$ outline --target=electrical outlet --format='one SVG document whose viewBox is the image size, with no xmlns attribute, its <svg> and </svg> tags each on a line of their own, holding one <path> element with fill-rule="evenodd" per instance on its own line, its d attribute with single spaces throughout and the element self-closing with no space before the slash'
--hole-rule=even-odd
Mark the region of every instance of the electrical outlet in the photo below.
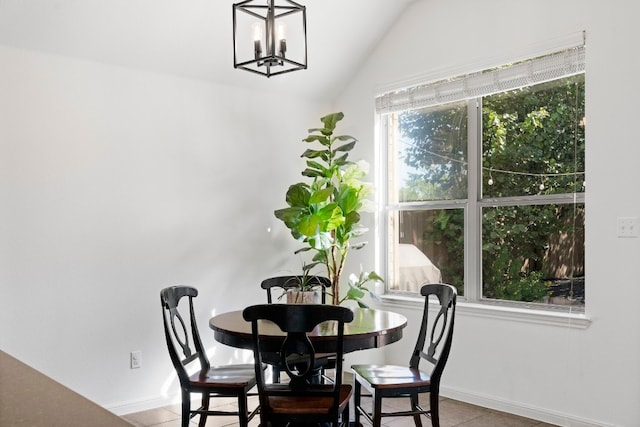
<svg viewBox="0 0 640 427">
<path fill-rule="evenodd" d="M 130 354 L 130 368 L 133 369 L 141 368 L 142 364 L 142 353 L 139 349 L 138 351 L 132 351 Z"/>
<path fill-rule="evenodd" d="M 637 217 L 619 217 L 617 220 L 617 237 L 633 237 L 637 238 L 639 234 L 639 225 Z"/>
</svg>

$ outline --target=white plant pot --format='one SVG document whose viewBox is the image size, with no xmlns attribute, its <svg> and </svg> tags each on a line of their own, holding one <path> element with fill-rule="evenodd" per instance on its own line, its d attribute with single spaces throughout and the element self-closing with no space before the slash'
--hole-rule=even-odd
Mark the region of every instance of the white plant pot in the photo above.
<svg viewBox="0 0 640 427">
<path fill-rule="evenodd" d="M 321 304 L 321 295 L 320 291 L 315 290 L 311 291 L 302 291 L 289 290 L 287 293 L 287 304 Z"/>
</svg>

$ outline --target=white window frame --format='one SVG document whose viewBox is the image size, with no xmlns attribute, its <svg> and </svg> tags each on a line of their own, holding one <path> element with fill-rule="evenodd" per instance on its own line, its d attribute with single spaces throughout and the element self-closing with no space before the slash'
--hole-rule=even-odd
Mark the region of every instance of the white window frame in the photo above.
<svg viewBox="0 0 640 427">
<path fill-rule="evenodd" d="M 529 196 L 498 199 L 480 199 L 481 184 L 479 170 L 482 160 L 479 152 L 481 135 L 470 132 L 468 136 L 468 199 L 429 202 L 429 207 L 446 208 L 463 208 L 465 217 L 465 263 L 464 267 L 465 287 L 464 297 L 459 299 L 461 313 L 467 312 L 477 316 L 505 318 L 519 321 L 558 325 L 585 329 L 591 323 L 583 308 L 576 310 L 570 306 L 566 307 L 482 298 L 482 277 L 480 257 L 474 255 L 481 254 L 481 216 L 483 207 L 533 204 L 568 203 L 567 195 Z M 487 79 L 481 72 L 461 78 L 447 79 L 434 83 L 425 84 L 388 92 L 376 98 L 376 120 L 378 148 L 379 193 L 381 219 L 378 223 L 378 240 L 382 246 L 379 255 L 383 273 L 387 273 L 389 258 L 388 250 L 389 244 L 388 214 L 395 206 L 388 205 L 388 149 L 380 145 L 388 140 L 389 130 L 385 113 L 433 106 L 466 99 L 468 104 L 469 129 L 482 129 L 474 123 L 481 119 L 481 98 L 490 94 L 510 90 L 501 88 L 493 92 L 482 88 Z M 556 71 L 543 70 L 546 77 L 535 78 L 536 66 L 535 59 L 499 71 L 505 75 L 505 80 L 515 81 L 513 89 L 585 72 L 585 60 L 584 32 L 579 43 L 564 47 L 556 56 L 573 55 L 570 66 L 575 67 L 569 72 L 561 67 L 555 67 Z M 383 303 L 390 306 L 415 307 L 420 300 L 419 295 L 412 295 L 386 292 L 380 297 Z M 584 203 L 584 193 L 573 193 L 571 203 Z M 479 97 L 470 95 L 478 93 L 474 85 L 482 92 Z"/>
</svg>

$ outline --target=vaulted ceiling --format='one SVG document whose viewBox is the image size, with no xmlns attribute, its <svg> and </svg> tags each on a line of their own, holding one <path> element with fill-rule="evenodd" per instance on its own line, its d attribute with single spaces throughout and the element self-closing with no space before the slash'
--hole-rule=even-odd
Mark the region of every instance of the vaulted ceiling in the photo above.
<svg viewBox="0 0 640 427">
<path fill-rule="evenodd" d="M 210 81 L 253 89 L 292 92 L 320 99 L 331 99 L 355 73 L 357 68 L 393 24 L 396 19 L 413 0 L 300 0 L 307 8 L 308 48 L 308 69 L 268 78 L 233 68 L 232 33 L 232 4 L 240 0 L 0 0 L 0 45 L 31 50 Z"/>
</svg>

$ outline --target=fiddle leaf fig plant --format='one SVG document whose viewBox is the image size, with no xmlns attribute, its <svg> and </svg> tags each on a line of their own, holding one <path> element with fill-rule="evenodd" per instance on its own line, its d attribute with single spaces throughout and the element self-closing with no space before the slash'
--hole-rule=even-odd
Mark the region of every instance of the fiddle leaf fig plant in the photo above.
<svg viewBox="0 0 640 427">
<path fill-rule="evenodd" d="M 368 288 L 364 284 L 370 280 L 379 281 L 383 280 L 376 274 L 363 276 L 364 281 L 357 286 L 344 297 L 340 298 L 340 280 L 349 250 L 362 248 L 366 243 L 353 243 L 352 239 L 360 236 L 368 230 L 359 224 L 362 210 L 367 207 L 367 198 L 371 192 L 371 185 L 362 181 L 368 171 L 368 165 L 365 161 L 355 162 L 348 160 L 349 153 L 355 146 L 357 139 L 349 135 L 335 135 L 336 124 L 344 118 L 342 111 L 324 116 L 320 119 L 324 127 L 309 129 L 309 135 L 302 141 L 315 145 L 303 152 L 302 157 L 306 159 L 306 167 L 301 173 L 309 181 L 295 183 L 289 187 L 285 197 L 288 207 L 274 211 L 275 216 L 283 221 L 295 239 L 306 245 L 295 252 L 313 251 L 313 261 L 322 263 L 326 268 L 328 276 L 332 283 L 331 293 L 333 305 L 337 305 L 348 299 L 357 301 L 359 305 L 366 306 L 361 300 Z"/>
</svg>

